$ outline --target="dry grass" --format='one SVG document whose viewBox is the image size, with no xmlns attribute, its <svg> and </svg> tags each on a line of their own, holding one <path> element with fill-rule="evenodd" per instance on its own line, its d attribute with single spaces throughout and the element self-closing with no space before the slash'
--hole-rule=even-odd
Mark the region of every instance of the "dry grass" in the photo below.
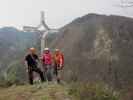
<svg viewBox="0 0 133 100">
<path fill-rule="evenodd" d="M 56 85 L 55 84 L 53 85 L 42 84 L 44 85 L 40 85 L 28 86 L 30 85 L 22 86 L 13 86 L 9 88 L 6 88 L 0 89 L 0 100 L 71 100 L 69 96 L 68 97 L 67 88 L 64 88 L 64 86 Z"/>
</svg>

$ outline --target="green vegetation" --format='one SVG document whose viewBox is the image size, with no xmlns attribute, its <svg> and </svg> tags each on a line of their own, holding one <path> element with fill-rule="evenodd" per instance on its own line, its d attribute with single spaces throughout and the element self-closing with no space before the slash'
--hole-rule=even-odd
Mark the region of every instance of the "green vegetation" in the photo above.
<svg viewBox="0 0 133 100">
<path fill-rule="evenodd" d="M 15 85 L 9 88 L 1 88 L 0 91 L 0 100 L 9 100 L 9 96 L 10 98 L 10 100 L 120 100 L 119 97 L 119 93 L 118 93 L 114 91 L 110 88 L 103 84 L 93 84 L 95 83 L 87 84 L 83 84 L 74 83 L 71 85 L 66 84 L 62 85 L 58 85 L 54 83 L 53 84 L 49 83 L 51 84 L 43 83 L 45 84 L 37 84 L 32 86 L 28 85 L 20 86 L 15 86 Z"/>
<path fill-rule="evenodd" d="M 20 62 L 16 61 L 17 62 L 12 63 L 7 70 L 7 75 L 5 80 L 11 84 L 24 84 L 24 83 L 26 80 L 26 72 L 24 68 L 26 68 L 21 65 L 20 66 Z"/>
<path fill-rule="evenodd" d="M 85 84 L 81 83 L 79 84 L 75 83 L 77 84 L 74 83 L 69 90 L 69 94 L 75 97 L 76 100 L 120 100 L 119 98 L 119 94 L 112 89 L 107 86 L 103 84 L 86 83 Z"/>
</svg>

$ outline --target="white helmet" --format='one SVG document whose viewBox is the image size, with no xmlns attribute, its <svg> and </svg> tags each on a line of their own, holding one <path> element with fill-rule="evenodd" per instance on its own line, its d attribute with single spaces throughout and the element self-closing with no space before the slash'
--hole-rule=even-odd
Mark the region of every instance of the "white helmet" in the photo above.
<svg viewBox="0 0 133 100">
<path fill-rule="evenodd" d="M 49 48 L 45 48 L 44 51 L 49 51 Z"/>
<path fill-rule="evenodd" d="M 59 49 L 55 49 L 55 51 L 61 51 Z"/>
</svg>

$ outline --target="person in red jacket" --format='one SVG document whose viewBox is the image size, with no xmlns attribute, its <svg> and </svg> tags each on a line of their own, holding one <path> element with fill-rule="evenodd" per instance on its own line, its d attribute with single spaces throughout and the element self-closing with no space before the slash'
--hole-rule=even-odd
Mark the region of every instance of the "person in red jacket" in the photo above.
<svg viewBox="0 0 133 100">
<path fill-rule="evenodd" d="M 45 79 L 49 81 L 52 81 L 53 75 L 52 61 L 52 56 L 50 52 L 49 48 L 45 48 L 44 51 L 43 56 L 42 54 L 42 59 L 44 72 Z"/>
<path fill-rule="evenodd" d="M 64 66 L 64 56 L 59 49 L 55 49 L 55 52 L 53 56 L 54 64 L 54 73 L 56 77 L 58 83 L 60 83 L 61 78 L 60 73 L 61 69 L 62 70 Z"/>
</svg>

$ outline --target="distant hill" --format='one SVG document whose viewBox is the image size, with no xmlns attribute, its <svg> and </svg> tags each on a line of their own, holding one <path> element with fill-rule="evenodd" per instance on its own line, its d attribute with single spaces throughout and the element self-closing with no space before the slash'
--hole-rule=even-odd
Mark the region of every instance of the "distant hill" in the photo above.
<svg viewBox="0 0 133 100">
<path fill-rule="evenodd" d="M 117 87 L 120 87 L 132 84 L 133 72 L 133 23 L 133 19 L 125 17 L 119 16 L 109 15 L 111 16 L 92 14 L 88 14 L 73 21 L 69 24 L 60 29 L 61 33 L 51 44 L 51 47 L 55 48 L 59 48 L 64 52 L 66 61 L 65 62 L 65 66 L 64 75 L 66 80 L 83 81 L 96 81 L 101 80 L 110 84 Z"/>
</svg>

